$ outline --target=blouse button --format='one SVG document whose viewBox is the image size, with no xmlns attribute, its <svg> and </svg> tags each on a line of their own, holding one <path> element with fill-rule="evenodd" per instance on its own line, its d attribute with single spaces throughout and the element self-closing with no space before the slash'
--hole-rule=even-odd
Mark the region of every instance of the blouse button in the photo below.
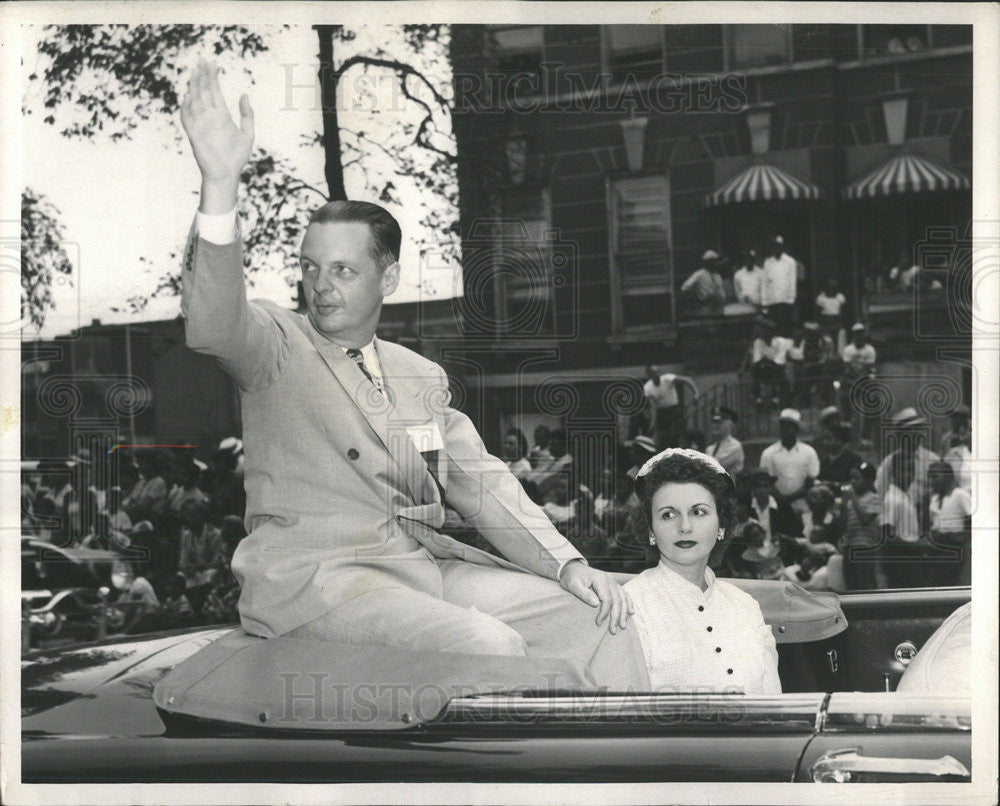
<svg viewBox="0 0 1000 806">
<path fill-rule="evenodd" d="M 708 626 L 707 629 L 708 632 L 712 632 L 712 629 L 714 629 L 710 626 Z"/>
<path fill-rule="evenodd" d="M 701 612 L 703 612 L 705 608 L 704 607 L 703 605 L 699 605 L 698 607 L 698 611 Z"/>
<path fill-rule="evenodd" d="M 716 653 L 721 653 L 721 647 L 716 647 L 715 650 Z"/>
<path fill-rule="evenodd" d="M 733 670 L 734 669 L 731 668 L 727 669 L 727 674 L 733 675 Z"/>
</svg>

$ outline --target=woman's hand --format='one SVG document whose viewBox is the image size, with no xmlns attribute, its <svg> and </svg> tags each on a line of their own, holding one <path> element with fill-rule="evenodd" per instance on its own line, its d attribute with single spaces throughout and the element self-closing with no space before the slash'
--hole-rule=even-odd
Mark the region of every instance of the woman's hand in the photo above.
<svg viewBox="0 0 1000 806">
<path fill-rule="evenodd" d="M 630 615 L 634 613 L 634 606 L 627 592 L 607 573 L 592 568 L 578 558 L 568 562 L 563 568 L 559 580 L 562 587 L 590 606 L 599 607 L 595 623 L 599 625 L 609 617 L 608 630 L 615 635 L 618 628 L 625 629 Z"/>
</svg>

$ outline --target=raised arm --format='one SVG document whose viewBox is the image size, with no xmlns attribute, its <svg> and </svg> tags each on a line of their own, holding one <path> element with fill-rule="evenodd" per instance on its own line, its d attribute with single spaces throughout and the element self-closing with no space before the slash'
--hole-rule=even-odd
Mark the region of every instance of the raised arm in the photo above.
<svg viewBox="0 0 1000 806">
<path fill-rule="evenodd" d="M 695 398 L 699 398 L 699 391 L 693 379 L 688 376 L 680 375 L 675 375 L 675 383 L 682 383 L 690 387 Z"/>
<path fill-rule="evenodd" d="M 182 276 L 182 310 L 185 316 L 186 343 L 191 349 L 216 357 L 241 388 L 248 390 L 266 385 L 276 376 L 285 351 L 281 332 L 273 318 L 262 309 L 247 302 L 243 271 L 243 258 L 236 217 L 237 195 L 242 170 L 248 161 L 253 143 L 253 114 L 247 95 L 240 97 L 240 126 L 235 126 L 219 87 L 218 68 L 200 61 L 192 76 L 181 109 L 181 119 L 201 174 L 201 195 L 198 216 L 186 246 Z M 206 231 L 211 223 L 213 232 Z"/>
<path fill-rule="evenodd" d="M 236 126 L 226 106 L 218 81 L 219 67 L 200 61 L 189 81 L 187 92 L 181 106 L 181 122 L 190 142 L 202 179 L 199 212 L 211 215 L 226 214 L 236 209 L 238 185 L 243 168 L 249 160 L 254 138 L 254 118 L 248 95 L 242 95 L 239 102 L 240 126 Z"/>
</svg>

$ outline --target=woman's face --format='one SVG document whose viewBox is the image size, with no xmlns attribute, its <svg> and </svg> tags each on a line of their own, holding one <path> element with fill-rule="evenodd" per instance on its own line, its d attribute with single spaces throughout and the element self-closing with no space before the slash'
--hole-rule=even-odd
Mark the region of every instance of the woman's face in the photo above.
<svg viewBox="0 0 1000 806">
<path fill-rule="evenodd" d="M 852 468 L 849 473 L 850 482 L 856 494 L 863 494 L 867 489 L 867 483 L 859 469 Z"/>
<path fill-rule="evenodd" d="M 651 527 L 661 558 L 665 564 L 676 570 L 700 566 L 704 568 L 713 549 L 720 536 L 719 517 L 714 496 L 709 490 L 699 484 L 691 482 L 667 482 L 653 494 L 651 510 Z"/>
<path fill-rule="evenodd" d="M 508 459 L 515 459 L 519 458 L 518 451 L 518 441 L 515 435 L 510 434 L 505 436 L 502 444 L 503 448 L 504 457 Z"/>
</svg>

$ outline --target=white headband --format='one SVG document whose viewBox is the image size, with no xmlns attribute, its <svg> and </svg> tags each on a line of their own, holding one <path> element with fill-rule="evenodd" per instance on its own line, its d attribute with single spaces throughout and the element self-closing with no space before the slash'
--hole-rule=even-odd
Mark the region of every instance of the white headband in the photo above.
<svg viewBox="0 0 1000 806">
<path fill-rule="evenodd" d="M 704 453 L 692 449 L 682 448 L 668 448 L 649 459 L 639 470 L 635 478 L 638 479 L 648 473 L 662 460 L 671 456 L 681 456 L 709 466 L 716 472 L 731 477 L 717 459 Z"/>
</svg>

